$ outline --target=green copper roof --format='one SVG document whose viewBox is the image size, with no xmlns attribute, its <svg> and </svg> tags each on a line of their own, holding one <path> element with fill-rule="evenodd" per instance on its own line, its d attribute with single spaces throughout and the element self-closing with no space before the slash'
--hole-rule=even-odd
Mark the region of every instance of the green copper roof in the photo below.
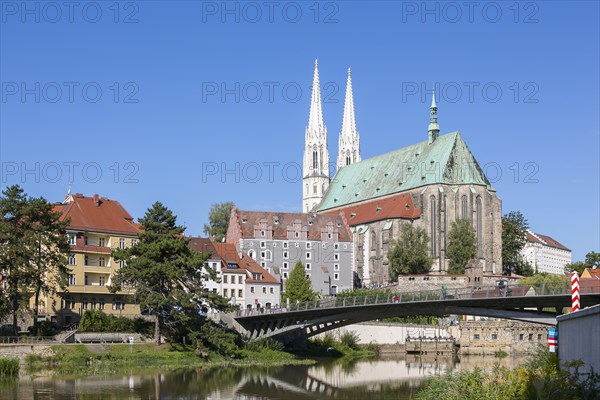
<svg viewBox="0 0 600 400">
<path fill-rule="evenodd" d="M 326 194 L 318 209 L 320 211 L 380 197 L 433 184 L 447 184 L 451 185 L 468 184 L 485 186 L 490 190 L 494 190 L 462 138 L 459 132 L 453 132 L 438 137 L 432 144 L 425 141 L 349 165 L 340 169 L 332 181 Z"/>
</svg>

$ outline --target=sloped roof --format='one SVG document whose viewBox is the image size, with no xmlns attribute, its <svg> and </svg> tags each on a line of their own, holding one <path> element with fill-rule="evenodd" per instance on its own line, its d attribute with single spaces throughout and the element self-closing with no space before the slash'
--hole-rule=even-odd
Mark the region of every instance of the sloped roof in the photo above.
<svg viewBox="0 0 600 400">
<path fill-rule="evenodd" d="M 581 278 L 585 278 L 592 279 L 600 280 L 600 269 L 596 268 L 597 269 L 591 268 L 585 268 L 582 274 L 581 273 Z"/>
<path fill-rule="evenodd" d="M 132 217 L 123 207 L 118 201 L 112 200 L 105 197 L 87 197 L 78 193 L 68 198 L 68 202 L 55 205 L 54 209 L 62 213 L 61 220 L 69 218 L 70 222 L 68 229 L 77 230 L 119 234 L 136 236 L 140 231 L 139 224 L 135 224 Z"/>
<path fill-rule="evenodd" d="M 533 243 L 538 243 L 547 246 L 567 251 L 571 251 L 570 249 L 560 243 L 549 236 L 536 233 L 528 230 L 526 233 L 528 242 Z"/>
<path fill-rule="evenodd" d="M 322 229 L 326 229 L 329 223 L 333 224 L 333 229 L 338 231 L 339 237 L 339 241 L 351 241 L 350 234 L 347 229 L 342 218 L 337 214 L 296 213 L 282 212 L 250 211 L 236 210 L 243 238 L 254 238 L 254 230 L 261 220 L 266 220 L 267 226 L 273 228 L 273 239 L 282 240 L 288 240 L 287 232 L 289 227 L 293 225 L 295 221 L 300 221 L 302 228 L 306 228 L 308 240 L 321 240 L 321 233 Z"/>
<path fill-rule="evenodd" d="M 408 192 L 397 195 L 356 205 L 345 207 L 342 211 L 349 225 L 352 226 L 388 219 L 395 219 L 399 218 L 406 219 L 415 219 L 419 218 L 421 213 L 419 209 L 415 208 L 412 197 Z"/>
<path fill-rule="evenodd" d="M 230 243 L 218 243 L 209 238 L 190 238 L 189 247 L 193 250 L 204 253 L 210 253 L 212 258 L 217 258 L 221 260 L 222 272 L 233 273 L 240 273 L 247 274 L 246 282 L 273 284 L 279 284 L 278 280 L 258 264 L 255 260 L 250 257 L 245 255 L 240 258 L 235 245 Z M 234 263 L 239 266 L 239 270 L 226 269 L 226 263 Z M 263 275 L 263 280 L 252 279 L 252 273 L 258 273 Z"/>
<path fill-rule="evenodd" d="M 339 169 L 317 210 L 321 211 L 336 208 L 401 192 L 432 184 L 468 184 L 485 186 L 490 190 L 494 190 L 461 136 L 459 132 L 453 132 L 438 137 L 432 144 L 425 141 L 355 163 Z"/>
</svg>

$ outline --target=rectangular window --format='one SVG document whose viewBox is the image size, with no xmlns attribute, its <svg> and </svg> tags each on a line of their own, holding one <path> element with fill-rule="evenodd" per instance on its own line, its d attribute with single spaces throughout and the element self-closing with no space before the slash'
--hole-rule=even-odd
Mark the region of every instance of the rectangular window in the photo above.
<svg viewBox="0 0 600 400">
<path fill-rule="evenodd" d="M 530 333 L 528 336 L 528 340 L 531 341 L 533 340 L 533 334 Z"/>
<path fill-rule="evenodd" d="M 261 262 L 261 266 L 262 268 L 266 268 L 266 263 L 265 262 Z"/>
<path fill-rule="evenodd" d="M 497 340 L 497 333 L 496 335 L 495 333 L 491 335 L 491 339 L 493 340 Z"/>
<path fill-rule="evenodd" d="M 519 340 L 523 341 L 522 340 L 524 339 L 524 335 L 522 334 L 519 335 Z"/>
<path fill-rule="evenodd" d="M 334 271 L 339 271 L 339 264 L 334 264 Z"/>
<path fill-rule="evenodd" d="M 311 269 L 311 265 L 312 264 L 308 263 L 306 265 L 306 270 L 310 270 Z"/>
<path fill-rule="evenodd" d="M 88 245 L 88 236 L 84 236 L 84 244 L 87 245 Z"/>
<path fill-rule="evenodd" d="M 238 297 L 241 298 L 243 297 L 243 291 L 244 290 L 240 289 L 238 291 Z"/>
<path fill-rule="evenodd" d="M 283 241 L 283 248 L 287 249 L 288 247 L 289 249 L 289 244 L 286 240 L 284 243 Z"/>
<path fill-rule="evenodd" d="M 84 257 L 84 265 L 90 265 L 89 262 L 90 261 L 88 256 L 86 254 Z"/>
<path fill-rule="evenodd" d="M 266 258 L 266 253 L 265 251 L 261 251 L 261 258 L 264 259 Z"/>
<path fill-rule="evenodd" d="M 85 285 L 89 285 L 88 276 L 86 273 L 84 276 L 84 283 Z"/>
<path fill-rule="evenodd" d="M 104 310 L 105 308 L 105 301 L 104 299 L 100 299 L 99 302 L 99 308 L 100 310 Z"/>
<path fill-rule="evenodd" d="M 310 279 L 311 278 L 311 274 L 310 273 L 306 273 L 306 277 Z"/>
<path fill-rule="evenodd" d="M 83 299 L 82 302 L 82 307 L 85 311 L 88 307 L 88 303 L 87 299 Z"/>
<path fill-rule="evenodd" d="M 311 244 L 312 243 L 308 242 L 306 244 L 306 249 L 311 249 Z"/>
<path fill-rule="evenodd" d="M 125 240 L 124 238 L 120 238 L 119 241 L 119 248 L 121 249 L 125 249 Z"/>
<path fill-rule="evenodd" d="M 228 289 L 223 289 L 223 295 L 224 297 L 228 297 Z"/>
<path fill-rule="evenodd" d="M 228 283 L 228 275 L 223 275 L 223 283 Z"/>
<path fill-rule="evenodd" d="M 76 275 L 74 274 L 69 274 L 68 277 L 68 281 L 69 285 L 76 285 Z"/>
<path fill-rule="evenodd" d="M 339 250 L 339 243 L 335 243 L 334 246 L 334 250 Z"/>
<path fill-rule="evenodd" d="M 263 287 L 263 294 L 266 294 L 267 292 L 267 288 L 265 287 Z"/>
<path fill-rule="evenodd" d="M 334 273 L 334 280 L 339 280 L 339 273 Z"/>
<path fill-rule="evenodd" d="M 289 254 L 288 251 L 284 251 L 283 253 L 283 257 L 284 259 L 288 259 L 289 258 Z"/>
<path fill-rule="evenodd" d="M 478 334 L 474 334 L 473 338 L 474 340 L 478 340 L 480 339 L 480 335 Z"/>
<path fill-rule="evenodd" d="M 266 243 L 265 241 L 261 241 L 260 243 L 260 247 L 262 248 L 266 248 Z"/>
<path fill-rule="evenodd" d="M 125 266 L 125 262 L 124 260 L 120 260 L 119 263 L 120 268 L 123 268 Z"/>
<path fill-rule="evenodd" d="M 101 267 L 105 266 L 106 262 L 105 258 L 104 257 L 100 257 L 99 260 L 99 266 L 103 266 Z"/>
<path fill-rule="evenodd" d="M 71 265 L 75 265 L 76 263 L 76 256 L 72 254 L 70 256 L 69 254 L 68 260 L 68 264 Z"/>
<path fill-rule="evenodd" d="M 255 293 L 255 288 L 256 287 L 252 286 L 250 288 L 250 293 Z"/>
<path fill-rule="evenodd" d="M 69 245 L 76 245 L 76 234 L 70 234 L 68 235 L 69 237 Z"/>
<path fill-rule="evenodd" d="M 289 267 L 289 263 L 287 262 L 283 262 L 283 269 L 288 269 Z"/>
<path fill-rule="evenodd" d="M 132 239 L 131 241 L 131 245 L 134 246 L 137 244 L 137 240 L 136 239 Z"/>
<path fill-rule="evenodd" d="M 283 272 L 283 278 L 286 279 L 288 278 L 288 273 L 287 272 Z"/>
<path fill-rule="evenodd" d="M 270 289 L 270 293 L 273 294 L 274 292 L 274 288 L 271 287 Z"/>
<path fill-rule="evenodd" d="M 308 252 L 306 254 L 306 259 L 309 260 L 311 259 L 311 254 L 312 253 Z"/>
<path fill-rule="evenodd" d="M 101 286 L 105 286 L 105 277 L 101 276 L 99 278 L 99 285 Z"/>
<path fill-rule="evenodd" d="M 105 238 L 99 238 L 98 246 L 103 247 L 105 246 Z"/>
<path fill-rule="evenodd" d="M 238 277 L 238 284 L 243 284 L 243 277 L 244 276 L 240 275 Z M 240 296 L 241 298 L 241 295 Z"/>
<path fill-rule="evenodd" d="M 337 261 L 339 260 L 339 254 L 335 253 L 334 256 L 334 260 Z"/>
</svg>

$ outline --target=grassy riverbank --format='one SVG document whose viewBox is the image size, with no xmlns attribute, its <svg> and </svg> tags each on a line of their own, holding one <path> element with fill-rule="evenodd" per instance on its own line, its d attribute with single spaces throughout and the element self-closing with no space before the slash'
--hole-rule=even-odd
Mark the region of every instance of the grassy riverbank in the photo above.
<svg viewBox="0 0 600 400">
<path fill-rule="evenodd" d="M 68 345 L 57 345 L 52 347 L 52 354 L 44 356 L 31 354 L 26 357 L 26 372 L 34 375 L 42 371 L 51 371 L 59 374 L 82 375 L 116 373 L 124 369 L 135 369 L 158 368 L 162 370 L 174 370 L 179 368 L 200 367 L 207 367 L 219 365 L 274 365 L 313 364 L 312 360 L 301 359 L 290 353 L 266 348 L 256 350 L 240 349 L 239 354 L 234 358 L 221 355 L 215 352 L 199 354 L 190 346 L 166 344 L 158 346 L 152 343 L 131 345 L 125 344 L 103 345 L 94 345 L 88 346 L 80 344 Z"/>
</svg>

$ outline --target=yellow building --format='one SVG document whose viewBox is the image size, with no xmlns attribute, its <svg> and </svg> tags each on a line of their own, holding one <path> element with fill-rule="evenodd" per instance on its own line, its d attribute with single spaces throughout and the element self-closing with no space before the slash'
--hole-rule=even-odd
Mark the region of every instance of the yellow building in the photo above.
<svg viewBox="0 0 600 400">
<path fill-rule="evenodd" d="M 128 212 L 124 209 L 118 201 L 108 199 L 95 194 L 91 197 L 86 197 L 81 194 L 68 195 L 63 203 L 56 205 L 55 210 L 62 213 L 62 218 L 71 220 L 67 229 L 71 251 L 68 260 L 70 270 L 68 286 L 65 291 L 60 291 L 54 296 L 40 299 L 40 317 L 45 317 L 57 322 L 60 327 L 77 322 L 86 310 L 101 310 L 106 313 L 121 316 L 140 315 L 139 305 L 133 303 L 126 291 L 110 293 L 108 288 L 121 262 L 115 261 L 112 256 L 112 250 L 119 248 L 123 248 L 135 245 L 139 227 Z"/>
</svg>

